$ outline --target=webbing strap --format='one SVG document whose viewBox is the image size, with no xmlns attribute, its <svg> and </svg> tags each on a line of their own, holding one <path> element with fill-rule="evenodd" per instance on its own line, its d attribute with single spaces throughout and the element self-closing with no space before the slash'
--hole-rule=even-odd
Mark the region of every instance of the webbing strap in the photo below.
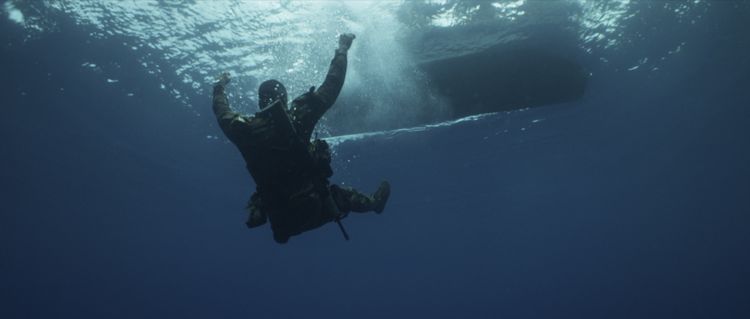
<svg viewBox="0 0 750 319">
<path fill-rule="evenodd" d="M 349 241 L 350 239 L 349 235 L 348 234 L 343 226 L 342 221 L 341 223 L 341 218 L 336 218 L 336 221 L 345 239 L 345 240 Z"/>
</svg>

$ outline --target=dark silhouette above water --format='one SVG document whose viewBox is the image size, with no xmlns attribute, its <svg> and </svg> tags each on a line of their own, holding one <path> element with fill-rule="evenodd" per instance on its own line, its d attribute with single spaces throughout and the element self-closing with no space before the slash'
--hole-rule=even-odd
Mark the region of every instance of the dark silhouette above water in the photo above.
<svg viewBox="0 0 750 319">
<path fill-rule="evenodd" d="M 588 74 L 575 57 L 578 51 L 575 40 L 565 33 L 512 33 L 499 40 L 475 39 L 470 36 L 481 32 L 475 28 L 458 27 L 453 30 L 432 30 L 421 37 L 409 40 L 409 47 L 418 68 L 429 91 L 435 93 L 444 104 L 434 104 L 435 100 L 423 97 L 394 106 L 400 116 L 363 116 L 387 106 L 373 104 L 371 90 L 359 90 L 347 93 L 342 102 L 346 107 L 336 109 L 326 116 L 334 135 L 394 129 L 417 126 L 462 118 L 467 116 L 550 105 L 575 101 L 583 97 L 588 83 Z"/>
<path fill-rule="evenodd" d="M 319 227 L 331 221 L 339 222 L 351 212 L 382 212 L 390 193 L 389 182 L 382 182 L 376 193 L 370 197 L 353 189 L 329 183 L 328 179 L 333 173 L 330 163 L 331 155 L 328 144 L 320 139 L 311 140 L 313 129 L 325 112 L 333 105 L 343 86 L 347 67 L 347 53 L 355 36 L 351 34 L 342 34 L 324 82 L 316 91 L 314 86 L 306 93 L 292 100 L 291 109 L 287 109 L 287 93 L 283 84 L 275 80 L 264 81 L 259 87 L 258 102 L 260 111 L 251 116 L 240 115 L 230 109 L 225 89 L 230 80 L 229 73 L 222 74 L 214 87 L 213 110 L 224 133 L 238 148 L 246 162 L 248 171 L 256 182 L 256 191 L 251 197 L 247 206 L 249 214 L 247 226 L 251 228 L 261 226 L 270 220 L 275 242 L 286 243 L 290 237 Z"/>
<path fill-rule="evenodd" d="M 574 101 L 582 97 L 586 86 L 587 78 L 582 68 L 578 63 L 542 49 L 530 47 L 515 47 L 503 44 L 480 52 L 425 63 L 420 66 L 429 76 L 436 89 L 451 102 L 452 119 L 466 116 Z"/>
</svg>

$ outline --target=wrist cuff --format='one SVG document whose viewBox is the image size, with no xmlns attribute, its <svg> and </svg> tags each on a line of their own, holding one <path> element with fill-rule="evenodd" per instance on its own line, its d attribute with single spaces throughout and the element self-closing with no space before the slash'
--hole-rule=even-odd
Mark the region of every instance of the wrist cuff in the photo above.
<svg viewBox="0 0 750 319">
<path fill-rule="evenodd" d="M 224 86 L 220 84 L 215 84 L 213 89 L 214 93 L 214 94 L 223 92 L 224 90 Z"/>
</svg>

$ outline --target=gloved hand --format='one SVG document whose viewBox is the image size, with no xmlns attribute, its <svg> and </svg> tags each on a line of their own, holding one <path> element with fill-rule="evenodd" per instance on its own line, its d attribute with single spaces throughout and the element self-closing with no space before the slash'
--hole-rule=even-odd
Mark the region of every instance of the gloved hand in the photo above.
<svg viewBox="0 0 750 319">
<path fill-rule="evenodd" d="M 214 84 L 217 86 L 226 86 L 231 80 L 230 75 L 228 72 L 224 72 L 218 77 L 217 78 L 217 82 Z"/>
<path fill-rule="evenodd" d="M 339 46 L 338 50 L 340 51 L 347 52 L 349 49 L 351 45 L 353 40 L 355 39 L 355 35 L 351 33 L 344 33 L 339 36 Z"/>
</svg>

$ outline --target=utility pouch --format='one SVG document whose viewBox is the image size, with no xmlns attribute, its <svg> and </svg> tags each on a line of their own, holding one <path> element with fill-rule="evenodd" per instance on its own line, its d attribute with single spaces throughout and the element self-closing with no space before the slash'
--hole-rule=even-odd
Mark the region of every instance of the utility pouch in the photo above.
<svg viewBox="0 0 750 319">
<path fill-rule="evenodd" d="M 266 223 L 268 219 L 267 214 L 263 211 L 262 206 L 261 200 L 259 195 L 256 191 L 251 197 L 247 204 L 246 209 L 248 213 L 248 219 L 246 223 L 248 228 L 254 228 L 262 225 Z"/>
</svg>

